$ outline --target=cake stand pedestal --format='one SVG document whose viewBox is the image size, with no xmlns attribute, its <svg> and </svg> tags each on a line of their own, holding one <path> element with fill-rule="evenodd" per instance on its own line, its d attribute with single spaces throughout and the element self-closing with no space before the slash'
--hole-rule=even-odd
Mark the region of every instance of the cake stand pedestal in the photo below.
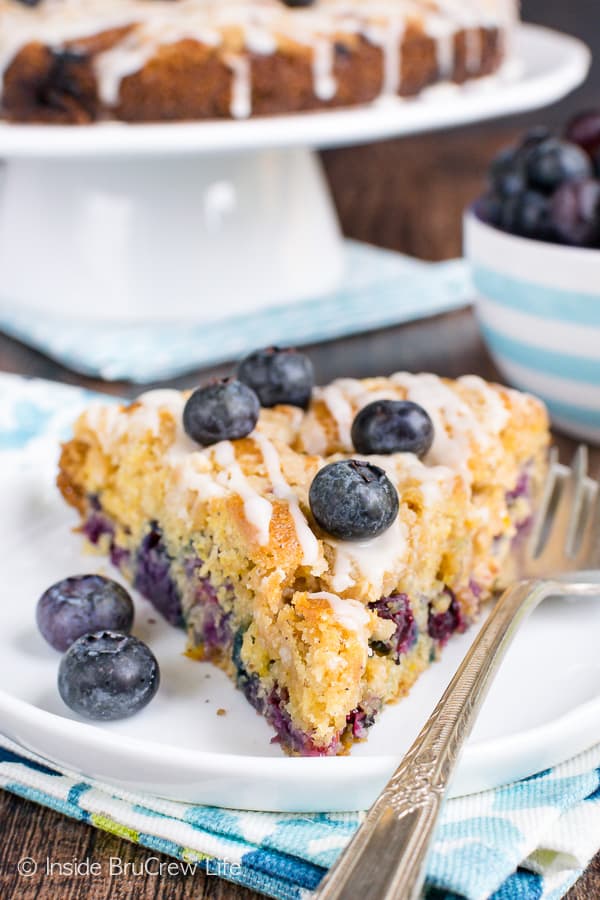
<svg viewBox="0 0 600 900">
<path fill-rule="evenodd" d="M 497 76 L 458 88 L 448 85 L 431 89 L 415 101 L 392 99 L 356 109 L 247 120 L 143 125 L 104 123 L 87 127 L 0 125 L 0 156 L 7 160 L 0 185 L 0 298 L 27 308 L 90 321 L 206 321 L 327 294 L 338 285 L 342 272 L 342 243 L 332 202 L 312 149 L 363 142 L 457 125 L 541 106 L 560 98 L 583 80 L 590 64 L 589 50 L 577 40 L 535 26 L 522 26 L 517 35 L 514 60 Z"/>
<path fill-rule="evenodd" d="M 0 289 L 3 296 L 32 309 L 52 309 L 57 315 L 117 321 L 164 319 L 206 321 L 266 306 L 288 303 L 329 292 L 337 286 L 342 272 L 342 246 L 335 212 L 316 157 L 307 149 L 250 150 L 239 154 L 162 157 L 11 159 L 5 168 L 0 211 Z"/>
</svg>

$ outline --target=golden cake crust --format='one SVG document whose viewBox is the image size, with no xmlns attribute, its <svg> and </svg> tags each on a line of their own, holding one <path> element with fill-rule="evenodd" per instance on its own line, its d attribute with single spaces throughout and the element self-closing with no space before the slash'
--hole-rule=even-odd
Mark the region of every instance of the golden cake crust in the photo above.
<svg viewBox="0 0 600 900">
<path fill-rule="evenodd" d="M 506 43 L 515 19 L 515 0 L 481 1 L 467 9 L 448 0 L 382 0 L 375 4 L 359 0 L 317 0 L 308 8 L 290 8 L 280 0 L 227 0 L 89 0 L 85 5 L 73 0 L 43 0 L 33 9 L 15 0 L 0 0 L 0 60 L 4 60 L 2 111 L 10 120 L 83 124 L 109 117 L 131 122 L 205 119 L 265 115 L 350 106 L 371 102 L 383 95 L 413 96 L 439 81 L 461 82 L 495 72 L 504 58 Z"/>
</svg>

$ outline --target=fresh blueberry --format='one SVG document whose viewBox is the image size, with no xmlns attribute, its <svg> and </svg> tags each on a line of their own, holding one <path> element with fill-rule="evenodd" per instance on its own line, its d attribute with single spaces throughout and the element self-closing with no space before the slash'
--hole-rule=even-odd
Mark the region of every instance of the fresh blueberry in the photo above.
<svg viewBox="0 0 600 900">
<path fill-rule="evenodd" d="M 272 347 L 254 352 L 241 361 L 236 374 L 239 380 L 255 391 L 263 407 L 272 407 L 279 404 L 287 404 L 305 409 L 310 401 L 314 380 L 314 373 L 312 363 L 308 357 L 294 349 L 283 349 Z"/>
<path fill-rule="evenodd" d="M 591 111 L 584 112 L 576 116 L 569 122 L 565 131 L 565 136 L 566 140 L 579 146 L 593 159 L 600 153 L 600 109 Z"/>
<path fill-rule="evenodd" d="M 520 193 L 526 188 L 526 178 L 521 147 L 510 147 L 504 149 L 493 159 L 489 169 L 488 177 L 493 192 L 505 197 Z"/>
<path fill-rule="evenodd" d="M 312 481 L 309 492 L 309 502 L 314 518 L 323 530 L 334 537 L 344 540 L 358 540 L 372 538 L 386 531 L 397 518 L 399 503 L 397 491 L 381 468 L 366 462 L 351 459 L 329 463 L 320 470 Z"/>
<path fill-rule="evenodd" d="M 384 400 L 375 401 L 362 408 L 355 417 L 352 427 L 351 434 L 354 447 L 360 454 L 390 454 L 398 452 L 413 453 L 420 457 L 425 456 L 431 447 L 434 437 L 433 424 L 428 414 L 420 405 L 408 400 Z"/>
<path fill-rule="evenodd" d="M 541 143 L 551 137 L 551 132 L 545 125 L 536 125 L 526 131 L 521 140 L 519 145 L 521 149 L 526 151 Z"/>
<path fill-rule="evenodd" d="M 393 653 L 394 659 L 399 662 L 401 656 L 414 646 L 418 631 L 408 596 L 404 592 L 383 597 L 376 601 L 369 603 L 369 608 L 375 611 L 380 618 L 394 622 L 395 632 L 385 641 L 370 641 L 371 648 L 379 655 L 386 656 Z"/>
<path fill-rule="evenodd" d="M 493 160 L 489 169 L 488 179 L 492 188 L 492 192 L 503 197 L 509 197 L 523 192 L 528 187 L 527 162 L 531 151 L 550 136 L 549 130 L 542 126 L 538 126 L 528 130 L 518 144 L 503 149 Z"/>
<path fill-rule="evenodd" d="M 549 138 L 532 148 L 527 156 L 526 170 L 529 186 L 544 193 L 551 193 L 566 181 L 578 180 L 589 177 L 592 173 L 592 167 L 589 157 L 581 148 L 575 144 L 555 138 Z"/>
<path fill-rule="evenodd" d="M 559 239 L 563 242 L 575 246 L 596 247 L 600 246 L 600 180 L 589 179 L 565 183 L 556 191 L 551 200 L 550 214 L 553 227 Z"/>
<path fill-rule="evenodd" d="M 550 221 L 550 208 L 549 199 L 542 193 L 531 190 L 527 190 L 522 193 L 505 199 L 502 207 L 501 220 L 501 227 L 512 234 L 538 240 L 547 240 L 551 239 L 553 232 Z"/>
<path fill-rule="evenodd" d="M 172 558 L 169 554 L 160 530 L 155 523 L 151 523 L 151 527 L 142 540 L 135 558 L 134 577 L 134 587 L 143 594 L 170 624 L 177 626 L 183 626 L 181 593 L 172 574 Z"/>
<path fill-rule="evenodd" d="M 433 613 L 430 608 L 428 619 L 428 633 L 433 639 L 443 645 L 455 631 L 463 631 L 466 625 L 462 611 L 454 595 L 448 591 L 452 600 L 445 613 Z"/>
<path fill-rule="evenodd" d="M 497 227 L 501 225 L 502 218 L 503 200 L 500 194 L 493 191 L 489 191 L 476 200 L 474 206 L 474 211 L 477 217 L 482 221 L 492 226 Z"/>
<path fill-rule="evenodd" d="M 48 643 L 57 650 L 64 652 L 80 637 L 87 633 L 106 629 L 127 633 L 131 630 L 134 616 L 134 609 L 131 597 L 124 587 L 114 581 L 99 575 L 92 574 L 66 578 L 53 585 L 44 592 L 37 603 L 36 619 L 39 630 Z"/>
<path fill-rule="evenodd" d="M 224 379 L 219 381 L 214 381 L 203 387 L 196 389 L 186 402 L 183 413 L 183 422 L 186 433 L 195 441 L 201 444 L 208 445 L 224 440 L 233 440 L 245 437 L 252 432 L 258 420 L 260 409 L 259 401 L 255 392 L 245 384 L 235 379 Z"/>
<path fill-rule="evenodd" d="M 59 667 L 58 682 L 59 693 L 67 706 L 80 715 L 90 719 L 108 721 L 129 717 L 146 706 L 157 692 L 160 678 L 158 663 L 150 649 L 137 638 L 112 631 L 101 631 L 82 636 L 72 645 L 64 656 Z"/>
</svg>

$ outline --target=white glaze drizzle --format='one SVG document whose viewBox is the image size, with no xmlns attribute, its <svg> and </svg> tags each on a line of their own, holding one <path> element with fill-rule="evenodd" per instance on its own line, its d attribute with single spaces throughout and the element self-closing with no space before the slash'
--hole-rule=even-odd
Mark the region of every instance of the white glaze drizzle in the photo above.
<svg viewBox="0 0 600 900">
<path fill-rule="evenodd" d="M 398 518 L 388 531 L 376 538 L 364 542 L 326 540 L 336 549 L 336 554 L 331 582 L 333 589 L 341 592 L 351 587 L 356 581 L 355 573 L 366 579 L 371 585 L 381 590 L 385 573 L 397 569 L 398 563 L 405 556 L 407 548 L 407 537 L 404 523 Z M 368 457 L 356 456 L 384 469 L 402 499 L 403 485 L 414 481 L 421 494 L 424 508 L 432 508 L 442 501 L 444 490 L 449 491 L 457 473 L 445 466 L 425 466 L 414 454 L 395 454 L 390 456 L 372 455 Z"/>
<path fill-rule="evenodd" d="M 169 499 L 169 505 L 180 517 L 187 518 L 185 503 L 187 493 L 192 490 L 200 502 L 227 494 L 225 488 L 218 484 L 210 470 L 209 451 L 201 448 L 185 432 L 183 426 L 183 410 L 186 398 L 182 391 L 161 389 L 143 393 L 138 397 L 132 410 L 125 414 L 117 407 L 90 407 L 86 414 L 87 422 L 96 432 L 105 452 L 109 452 L 113 443 L 129 433 L 142 434 L 149 432 L 157 436 L 160 430 L 161 412 L 168 412 L 175 424 L 175 436 L 166 453 L 165 460 L 174 473 L 172 492 Z"/>
<path fill-rule="evenodd" d="M 480 445 L 488 443 L 487 434 L 471 409 L 456 393 L 437 376 L 427 374 L 413 375 L 409 373 L 395 373 L 390 380 L 406 390 L 408 399 L 421 405 L 431 417 L 434 428 L 434 438 L 432 446 L 426 458 L 429 463 L 436 465 L 446 465 L 460 472 L 468 481 L 471 477 L 468 464 L 471 454 L 471 439 Z"/>
<path fill-rule="evenodd" d="M 300 429 L 302 437 L 302 443 L 307 452 L 318 455 L 322 455 L 326 452 L 328 443 L 327 436 L 321 423 L 314 412 L 309 412 L 306 416 L 301 424 Z M 319 388 L 313 389 L 313 399 L 318 396 Z"/>
<path fill-rule="evenodd" d="M 166 457 L 167 462 L 172 465 L 185 464 L 191 456 L 197 457 L 204 452 L 199 444 L 190 438 L 184 430 L 183 421 L 183 413 L 187 397 L 180 391 L 172 389 L 157 389 L 143 393 L 137 399 L 138 406 L 135 411 L 136 421 L 150 421 L 149 417 L 153 415 L 157 424 L 154 430 L 158 434 L 159 412 L 168 412 L 175 424 L 175 438 L 169 447 Z M 205 491 L 205 496 L 209 495 Z"/>
<path fill-rule="evenodd" d="M 327 102 L 338 92 L 334 72 L 334 45 L 339 36 L 358 34 L 382 48 L 384 59 L 383 95 L 396 95 L 400 87 L 401 45 L 407 20 L 417 21 L 435 41 L 440 77 L 449 77 L 453 60 L 451 34 L 460 27 L 469 28 L 467 66 L 475 72 L 481 57 L 481 41 L 474 27 L 489 25 L 508 29 L 514 26 L 516 0 L 439 0 L 435 5 L 424 0 L 318 0 L 311 8 L 289 9 L 279 0 L 135 0 L 44 0 L 32 10 L 13 0 L 0 0 L 0 74 L 4 71 L 20 48 L 33 40 L 58 49 L 67 42 L 85 38 L 113 28 L 134 25 L 131 32 L 110 49 L 93 57 L 101 98 L 108 107 L 118 104 L 122 79 L 139 71 L 161 46 L 188 38 L 210 47 L 224 47 L 224 60 L 233 72 L 230 114 L 238 119 L 250 116 L 252 91 L 250 59 L 242 53 L 230 52 L 226 36 L 233 31 L 241 35 L 241 49 L 260 55 L 275 53 L 281 37 L 307 47 L 312 58 L 315 97 Z"/>
<path fill-rule="evenodd" d="M 228 491 L 235 491 L 243 500 L 245 518 L 256 530 L 260 545 L 267 545 L 273 505 L 253 489 L 236 459 L 233 445 L 226 440 L 207 448 L 202 448 L 188 437 L 183 428 L 183 410 L 186 400 L 185 395 L 179 391 L 166 389 L 147 392 L 139 396 L 130 411 L 125 413 L 117 406 L 92 405 L 85 414 L 88 426 L 94 430 L 105 452 L 110 453 L 114 443 L 127 434 L 144 434 L 148 432 L 158 435 L 160 428 L 160 412 L 168 412 L 175 422 L 175 438 L 167 450 L 165 460 L 175 473 L 176 493 L 171 502 L 176 508 L 187 491 L 194 491 L 200 500 L 226 495 Z M 219 473 L 210 472 L 209 457 L 212 456 L 221 468 Z M 183 507 L 178 511 L 185 516 L 185 511 Z"/>
<path fill-rule="evenodd" d="M 332 100 L 335 96 L 337 92 L 337 84 L 333 74 L 334 60 L 334 49 L 332 41 L 327 38 L 318 37 L 315 41 L 313 47 L 312 61 L 314 92 L 316 97 L 321 101 L 326 102 Z"/>
<path fill-rule="evenodd" d="M 117 442 L 127 433 L 143 434 L 149 432 L 155 435 L 159 435 L 161 410 L 168 411 L 176 421 L 176 441 L 172 446 L 186 452 L 199 448 L 184 433 L 182 423 L 182 414 L 185 403 L 185 397 L 181 392 L 173 390 L 155 390 L 141 395 L 125 412 L 117 405 L 92 404 L 85 413 L 85 418 L 90 428 L 96 432 L 104 450 L 110 453 L 112 445 Z"/>
<path fill-rule="evenodd" d="M 133 402 L 152 409 L 163 408 L 168 409 L 174 412 L 182 409 L 185 404 L 185 395 L 180 391 L 173 389 L 155 389 L 140 394 Z"/>
<path fill-rule="evenodd" d="M 226 496 L 227 488 L 217 482 L 211 469 L 206 451 L 199 451 L 190 453 L 174 462 L 172 467 L 174 474 L 174 483 L 173 496 L 169 495 L 167 499 L 170 507 L 177 513 L 179 517 L 185 520 L 188 515 L 185 502 L 190 491 L 200 503 L 211 499 Z"/>
<path fill-rule="evenodd" d="M 481 377 L 474 375 L 462 376 L 457 381 L 462 385 L 473 391 L 477 392 L 484 402 L 485 408 L 485 417 L 486 427 L 494 433 L 499 435 L 506 426 L 510 417 L 508 410 L 503 402 L 501 394 L 487 383 Z"/>
<path fill-rule="evenodd" d="M 302 549 L 303 556 L 302 561 L 304 565 L 314 566 L 319 558 L 319 544 L 306 519 L 299 505 L 298 498 L 282 474 L 280 457 L 273 443 L 257 430 L 253 435 L 253 439 L 261 451 L 267 472 L 276 497 L 286 501 L 295 526 L 296 536 Z"/>
<path fill-rule="evenodd" d="M 356 412 L 375 400 L 398 397 L 399 387 L 408 399 L 419 404 L 429 413 L 434 425 L 434 443 L 427 457 L 428 465 L 448 467 L 470 480 L 469 461 L 473 444 L 483 450 L 488 447 L 493 435 L 500 433 L 509 418 L 499 393 L 476 376 L 468 376 L 458 379 L 458 383 L 479 394 L 485 407 L 485 415 L 479 419 L 474 409 L 451 386 L 446 384 L 437 375 L 401 373 L 390 375 L 388 387 L 370 391 L 359 379 L 339 379 L 330 385 L 315 391 L 315 399 L 324 402 L 337 428 L 339 443 L 346 452 L 352 452 L 351 427 Z M 302 430 L 304 444 L 308 452 L 323 453 L 327 446 L 325 431 L 313 410 L 308 415 Z"/>
<path fill-rule="evenodd" d="M 335 423 L 340 444 L 346 449 L 352 449 L 351 428 L 354 417 L 354 412 L 339 380 L 323 388 L 316 388 L 314 392 L 314 399 L 323 401 Z"/>
<path fill-rule="evenodd" d="M 439 78 L 444 81 L 452 77 L 455 63 L 455 47 L 456 25 L 450 20 L 441 16 L 433 15 L 429 19 L 427 25 L 427 34 L 433 38 L 435 44 L 438 75 Z"/>
<path fill-rule="evenodd" d="M 213 446 L 212 451 L 215 459 L 222 468 L 216 477 L 218 483 L 235 492 L 242 498 L 244 505 L 244 513 L 247 520 L 256 529 L 260 545 L 268 545 L 270 524 L 272 515 L 272 504 L 251 487 L 236 458 L 233 445 L 228 441 L 223 441 Z"/>
<path fill-rule="evenodd" d="M 247 57 L 235 55 L 228 55 L 224 58 L 233 74 L 233 80 L 231 92 L 231 100 L 230 111 L 232 116 L 237 119 L 249 118 L 252 110 L 251 81 L 250 63 Z"/>
<path fill-rule="evenodd" d="M 336 558 L 333 574 L 336 590 L 344 590 L 354 582 L 351 573 L 355 570 L 371 585 L 375 594 L 381 595 L 386 573 L 399 572 L 407 553 L 407 543 L 406 526 L 398 517 L 384 533 L 367 541 L 326 541 L 336 549 Z"/>
<path fill-rule="evenodd" d="M 118 406 L 107 406 L 99 402 L 90 404 L 84 415 L 84 420 L 87 427 L 96 434 L 101 447 L 104 452 L 110 455 L 114 444 L 118 442 L 128 431 L 128 426 L 122 411 Z M 155 427 L 149 429 L 154 432 Z"/>
<path fill-rule="evenodd" d="M 151 57 L 154 51 L 151 44 L 141 45 L 134 34 L 127 37 L 113 48 L 98 56 L 94 62 L 94 69 L 98 84 L 98 91 L 101 101 L 109 107 L 116 106 L 119 100 L 121 85 L 124 78 L 139 71 Z"/>
<path fill-rule="evenodd" d="M 331 579 L 331 585 L 335 591 L 342 592 L 351 587 L 355 584 L 355 579 L 353 576 L 353 561 L 350 555 L 338 551 L 336 554 L 333 572 Z"/>
<path fill-rule="evenodd" d="M 370 622 L 370 615 L 363 605 L 355 600 L 342 598 L 330 592 L 323 591 L 308 594 L 308 599 L 322 599 L 328 602 L 337 621 L 345 628 L 356 633 L 361 638 L 366 650 L 368 638 L 368 629 Z"/>
<path fill-rule="evenodd" d="M 432 507 L 439 503 L 442 497 L 444 484 L 448 490 L 450 484 L 456 479 L 456 472 L 444 465 L 425 465 L 416 455 L 409 453 L 386 455 L 371 455 L 365 459 L 383 469 L 402 495 L 402 485 L 409 482 L 416 482 L 422 497 L 424 507 Z"/>
<path fill-rule="evenodd" d="M 251 52 L 260 55 L 269 55 L 275 52 L 277 48 L 277 42 L 273 34 L 257 25 L 251 23 L 246 27 L 245 34 L 245 47 Z"/>
<path fill-rule="evenodd" d="M 396 96 L 401 86 L 402 55 L 401 51 L 405 28 L 405 20 L 394 15 L 386 24 L 378 24 L 367 29 L 366 36 L 371 42 L 382 49 L 383 55 L 383 76 L 381 96 Z"/>
</svg>

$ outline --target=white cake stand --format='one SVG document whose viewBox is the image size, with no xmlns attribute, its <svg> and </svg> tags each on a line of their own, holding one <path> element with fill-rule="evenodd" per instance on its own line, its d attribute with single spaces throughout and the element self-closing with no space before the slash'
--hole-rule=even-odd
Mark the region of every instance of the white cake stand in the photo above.
<svg viewBox="0 0 600 900">
<path fill-rule="evenodd" d="M 208 321 L 241 312 L 321 295 L 335 288 L 342 271 L 342 243 L 334 209 L 312 149 L 364 142 L 452 126 L 544 106 L 569 92 L 585 78 L 590 62 L 589 50 L 577 40 L 536 26 L 521 26 L 516 37 L 514 58 L 500 75 L 459 88 L 438 86 L 414 101 L 388 100 L 357 109 L 235 121 L 145 125 L 105 123 L 87 127 L 0 125 L 0 156 L 7 160 L 1 185 L 0 224 L 0 295 L 12 302 L 64 316 L 113 321 L 172 320 Z"/>
</svg>

